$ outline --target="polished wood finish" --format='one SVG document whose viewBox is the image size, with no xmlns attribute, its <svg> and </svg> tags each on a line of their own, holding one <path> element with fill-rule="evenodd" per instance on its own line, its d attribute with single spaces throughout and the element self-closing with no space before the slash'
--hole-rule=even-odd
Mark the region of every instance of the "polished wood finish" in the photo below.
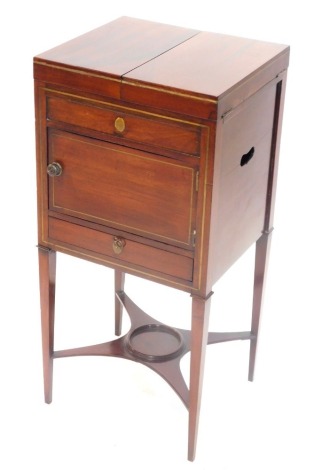
<svg viewBox="0 0 314 470">
<path fill-rule="evenodd" d="M 153 59 L 197 34 L 197 30 L 162 24 L 129 17 L 122 17 L 80 36 L 37 56 L 35 62 L 37 64 L 45 64 L 70 67 L 76 70 L 89 70 L 95 73 L 120 77 L 128 71 L 132 70 Z M 104 44 L 104 38 L 108 38 L 109 42 Z"/>
<path fill-rule="evenodd" d="M 249 340 L 251 344 L 249 372 L 249 380 L 253 380 L 257 342 L 273 219 L 284 96 L 289 50 L 286 46 L 175 27 L 124 17 L 35 57 L 34 62 L 37 151 L 38 233 L 45 392 L 45 400 L 50 403 L 52 396 L 52 365 L 55 358 L 79 355 L 100 355 L 121 357 L 142 363 L 162 376 L 179 396 L 189 412 L 188 460 L 195 458 L 206 348 L 207 344 L 236 340 Z M 115 289 L 115 334 L 120 337 L 106 343 L 56 352 L 53 345 L 56 252 L 62 252 L 113 268 Z M 256 249 L 252 319 L 251 331 L 232 333 L 208 332 L 209 310 L 214 284 L 254 242 Z M 124 292 L 126 272 L 185 291 L 192 295 L 191 331 L 168 327 L 139 309 Z M 191 351 L 189 388 L 180 372 L 180 359 Z M 131 324 L 130 331 L 121 337 L 122 308 L 129 313 Z"/>
<path fill-rule="evenodd" d="M 260 321 L 260 317 L 262 309 L 262 304 L 264 288 L 264 283 L 266 278 L 268 258 L 269 256 L 271 232 L 265 232 L 259 239 L 256 244 L 255 264 L 254 283 L 252 318 L 251 331 L 253 336 L 250 342 L 250 354 L 248 380 L 253 381 L 254 377 L 256 353 L 257 349 L 257 344 Z"/>
<path fill-rule="evenodd" d="M 126 106 L 125 108 L 110 106 L 97 103 L 97 107 L 92 103 L 80 100 L 71 96 L 71 100 L 51 95 L 47 101 L 47 116 L 50 121 L 50 125 L 55 125 L 59 122 L 66 122 L 70 130 L 74 130 L 78 127 L 97 131 L 115 136 L 119 136 L 119 141 L 132 142 L 132 145 L 139 145 L 146 144 L 156 148 L 160 153 L 160 149 L 168 149 L 195 156 L 199 156 L 199 141 L 200 127 L 190 124 L 159 116 L 150 116 L 137 112 L 132 114 Z M 118 131 L 115 126 L 116 119 L 124 119 L 125 127 L 122 131 Z M 156 135 L 158 135 L 158 142 L 156 142 Z"/>
<path fill-rule="evenodd" d="M 286 46 L 205 32 L 201 32 L 189 40 L 184 42 L 176 47 L 124 75 L 122 94 L 123 99 L 131 99 L 142 104 L 149 105 L 159 104 L 167 109 L 175 109 L 179 111 L 179 106 L 183 107 L 183 112 L 196 116 L 215 119 L 236 106 L 260 89 L 266 83 L 274 79 L 277 73 L 286 69 L 288 60 L 289 50 Z M 141 82 L 142 92 L 135 97 L 134 86 Z M 169 87 L 172 91 L 172 96 L 168 96 Z M 217 109 L 217 99 L 219 104 Z"/>
<path fill-rule="evenodd" d="M 121 334 L 122 324 L 122 320 L 123 306 L 118 296 L 124 291 L 125 278 L 125 274 L 122 270 L 115 269 L 115 294 L 114 298 L 115 302 L 115 334 L 118 336 L 122 335 Z"/>
<path fill-rule="evenodd" d="M 120 253 L 116 253 L 114 249 L 114 242 L 115 236 L 111 234 L 54 218 L 49 218 L 49 232 L 51 239 L 61 243 L 66 247 L 73 248 L 77 250 L 86 250 L 86 253 L 94 252 L 98 254 L 99 258 L 111 260 L 111 263 L 121 267 L 127 264 L 135 269 L 144 269 L 151 270 L 185 280 L 191 280 L 193 273 L 193 259 L 188 256 L 184 256 L 163 250 L 141 243 L 133 241 L 126 237 L 121 237 L 124 241 L 124 245 Z"/>
<path fill-rule="evenodd" d="M 112 98 L 120 99 L 120 84 L 122 75 L 134 69 L 197 34 L 195 30 L 165 25 L 127 17 L 123 17 L 116 20 L 53 49 L 37 56 L 34 62 L 34 76 L 38 80 L 59 86 L 79 89 L 92 93 L 99 93 Z M 104 43 L 107 37 L 108 42 Z"/>
<path fill-rule="evenodd" d="M 188 458 L 191 462 L 195 457 L 197 437 L 201 400 L 205 357 L 208 333 L 208 328 L 211 292 L 210 293 L 207 299 L 193 296 L 192 301 L 192 313 L 191 336 L 191 352 L 190 377 L 189 426 L 188 453 Z"/>
<path fill-rule="evenodd" d="M 124 335 L 111 341 L 94 345 L 63 350 L 53 351 L 53 358 L 84 356 L 112 356 L 136 361 L 152 369 L 168 382 L 190 412 L 190 420 L 189 459 L 193 461 L 196 443 L 197 423 L 199 417 L 202 375 L 204 366 L 204 346 L 216 343 L 243 340 L 254 340 L 255 336 L 250 331 L 244 332 L 211 332 L 207 334 L 203 324 L 203 307 L 206 311 L 205 321 L 208 323 L 209 303 L 200 299 L 201 303 L 194 310 L 194 320 L 195 327 L 193 331 L 170 327 L 153 318 L 138 307 L 123 291 L 119 290 L 124 281 L 118 271 L 116 279 L 117 286 L 116 299 L 120 306 L 125 308 L 130 320 L 131 325 L 129 331 Z M 197 388 L 197 393 L 192 394 L 189 390 L 182 374 L 180 366 L 181 358 L 194 348 L 192 363 L 193 375 L 199 378 L 198 383 L 191 378 L 191 386 Z M 118 327 L 121 328 L 121 311 L 118 311 Z M 199 347 L 199 335 L 202 335 L 202 348 Z M 193 396 L 197 397 L 195 404 L 191 403 Z M 153 335 L 157 337 L 157 341 L 152 342 Z M 202 357 L 202 361 L 199 361 L 199 353 Z M 196 342 L 196 347 L 193 348 L 193 342 Z M 140 335 L 145 337 L 140 339 Z"/>
<path fill-rule="evenodd" d="M 191 247 L 192 243 L 192 233 L 195 228 L 195 215 L 194 210 L 197 193 L 195 189 L 196 172 L 193 167 L 175 161 L 134 150 L 129 150 L 123 147 L 59 131 L 53 131 L 48 134 L 49 163 L 56 161 L 64 168 L 62 175 L 51 179 L 49 186 L 49 207 L 50 211 L 63 213 L 118 228 L 122 227 L 135 234 L 177 245 Z M 85 159 L 88 154 L 88 163 Z"/>
<path fill-rule="evenodd" d="M 55 293 L 56 271 L 56 252 L 40 246 L 38 251 L 39 259 L 40 289 L 41 299 L 41 312 L 42 338 L 44 382 L 44 387 L 45 403 L 51 403 L 52 399 L 53 367 L 54 337 L 55 304 Z"/>
</svg>

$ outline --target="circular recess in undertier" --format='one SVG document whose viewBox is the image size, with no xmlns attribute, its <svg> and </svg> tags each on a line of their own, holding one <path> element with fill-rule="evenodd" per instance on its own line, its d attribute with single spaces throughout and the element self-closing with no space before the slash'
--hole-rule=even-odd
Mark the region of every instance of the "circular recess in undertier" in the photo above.
<svg viewBox="0 0 314 470">
<path fill-rule="evenodd" d="M 180 333 L 175 329 L 165 325 L 155 324 L 149 324 L 138 327 L 129 334 L 126 340 L 126 345 L 129 352 L 134 356 L 146 362 L 164 362 L 175 358 L 180 355 L 184 346 L 183 339 Z"/>
</svg>

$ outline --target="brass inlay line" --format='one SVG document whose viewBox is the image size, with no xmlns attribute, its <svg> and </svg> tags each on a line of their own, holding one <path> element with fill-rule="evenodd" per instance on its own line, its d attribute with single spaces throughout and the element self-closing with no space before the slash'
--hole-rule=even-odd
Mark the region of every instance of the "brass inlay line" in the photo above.
<svg viewBox="0 0 314 470">
<path fill-rule="evenodd" d="M 73 253 L 95 260 L 104 262 L 105 257 L 105 263 L 113 266 L 113 268 L 117 266 L 121 268 L 126 268 L 125 264 L 119 263 L 115 261 L 113 262 L 107 260 L 108 255 L 104 255 L 104 257 L 99 257 L 92 255 L 84 253 L 84 252 L 68 248 L 63 245 L 53 244 L 54 248 L 59 248 L 61 252 L 69 253 Z M 185 280 L 189 285 L 182 283 L 170 280 L 165 277 L 155 275 L 142 270 L 129 267 L 129 265 L 127 262 L 127 270 L 136 273 L 138 273 L 151 278 L 161 280 L 171 284 L 180 286 L 185 287 L 185 292 L 187 287 L 193 290 L 197 290 L 191 286 L 191 280 Z M 52 244 L 45 240 L 42 241 L 50 246 Z M 172 275 L 168 274 L 164 276 L 176 277 Z M 155 271 L 154 269 L 151 270 Z M 86 250 L 89 251 L 91 250 Z"/>
<path fill-rule="evenodd" d="M 121 109 L 133 112 L 137 114 L 157 117 L 167 121 L 173 121 L 191 125 L 197 127 L 207 129 L 205 159 L 205 177 L 203 190 L 207 188 L 207 174 L 209 162 L 209 147 L 210 127 L 207 125 L 162 115 L 161 114 L 144 111 L 134 108 L 116 104 L 101 100 L 86 98 L 81 96 L 44 87 L 39 89 L 56 96 L 61 95 L 76 99 L 80 102 L 84 101 L 88 103 L 99 103 L 112 108 Z M 204 235 L 206 211 L 206 195 L 204 191 L 204 197 L 200 237 L 200 252 L 198 281 L 198 285 L 194 287 L 190 284 L 194 281 L 186 281 L 188 284 L 177 282 L 170 280 L 165 277 L 153 275 L 144 271 L 128 267 L 129 271 L 143 275 L 156 280 L 163 280 L 172 285 L 183 287 L 184 291 L 198 292 L 201 284 L 201 275 L 203 264 Z M 64 252 L 80 254 L 92 260 L 104 262 L 104 259 L 100 257 L 89 255 L 76 250 L 72 250 L 59 245 L 53 245 L 57 248 Z M 44 220 L 47 216 L 44 208 L 45 204 L 42 199 L 41 216 L 42 241 L 50 246 L 50 243 L 46 241 Z M 115 262 L 111 262 L 106 260 L 105 263 L 113 266 L 125 267 L 125 265 Z M 113 78 L 101 76 L 95 74 L 96 77 L 114 81 L 121 81 Z M 64 68 L 66 70 L 73 72 L 89 75 L 95 75 L 70 69 Z M 44 162 L 41 157 L 41 176 L 46 173 L 43 167 Z M 36 61 L 34 62 L 42 65 L 51 66 L 51 65 Z M 39 109 L 39 116 L 41 116 L 42 107 L 40 104 Z M 192 97 L 196 99 L 205 100 L 200 97 Z M 128 84 L 136 86 L 136 84 L 128 82 Z M 42 186 L 44 183 L 42 176 L 41 177 Z M 192 207 L 190 213 L 190 219 L 192 216 Z M 209 101 L 216 102 L 215 100 L 207 100 Z M 56 66 L 54 68 L 63 68 Z M 40 133 L 42 126 L 40 124 Z M 40 149 L 40 154 L 42 153 L 42 149 Z M 42 189 L 42 194 L 45 192 Z M 165 92 L 167 90 L 160 90 Z M 146 88 L 150 88 L 148 85 Z"/>
<path fill-rule="evenodd" d="M 120 79 L 106 76 L 98 74 L 91 72 L 80 70 L 68 67 L 52 64 L 45 62 L 34 60 L 34 64 L 41 65 L 48 67 L 67 71 L 81 75 L 85 75 L 103 79 L 106 80 L 114 81 L 120 83 L 121 81 Z"/>
<path fill-rule="evenodd" d="M 174 91 L 155 86 L 130 81 L 130 79 L 125 80 L 123 76 L 120 78 L 115 78 L 87 71 L 80 70 L 68 67 L 66 67 L 39 61 L 34 59 L 35 64 L 57 69 L 64 70 L 69 72 L 76 73 L 82 75 L 92 76 L 101 79 L 114 81 L 123 84 L 144 88 L 150 89 L 164 93 L 196 100 L 199 100 L 211 103 L 217 103 L 217 99 L 209 98 L 198 96 L 192 94 Z"/>
<path fill-rule="evenodd" d="M 43 158 L 43 144 L 42 146 L 43 138 L 43 131 L 41 123 L 42 121 L 42 108 L 41 104 L 37 103 L 38 115 L 38 120 L 36 124 L 39 129 L 38 150 L 40 162 L 40 183 L 41 199 L 40 197 L 41 203 L 40 211 L 41 215 L 41 232 L 43 238 L 44 228 L 44 216 L 45 196 L 44 180 L 42 177 L 44 171 L 43 167 L 47 157 L 47 147 L 45 147 L 45 158 Z M 42 93 L 41 89 L 37 89 L 37 96 L 38 102 L 42 100 Z"/>
<path fill-rule="evenodd" d="M 49 88 L 45 88 L 45 92 L 46 91 L 53 95 L 63 95 L 72 98 L 77 99 L 80 103 L 80 101 L 84 101 L 88 103 L 97 103 L 114 108 L 126 110 L 136 114 L 146 115 L 161 118 L 164 120 L 178 122 L 202 128 L 207 128 L 208 126 L 198 123 L 192 122 L 194 121 L 189 121 L 162 115 L 157 113 L 153 113 L 148 111 L 138 110 L 138 109 L 105 101 L 101 100 L 94 99 L 88 98 L 73 94 L 65 92 L 58 91 Z"/>
<path fill-rule="evenodd" d="M 113 221 L 109 219 L 106 219 L 86 213 L 67 208 L 60 206 L 56 205 L 53 201 L 53 205 L 52 209 L 64 209 L 66 214 L 67 212 L 70 216 L 72 214 L 76 214 L 89 217 L 89 219 L 94 219 L 105 222 L 110 224 L 114 224 L 113 229 L 114 227 L 115 226 L 124 227 L 127 229 L 134 230 L 139 233 L 145 234 L 152 235 L 159 238 L 172 241 L 183 244 L 189 246 L 190 244 L 181 240 L 178 240 L 174 238 L 169 237 L 144 230 L 131 226 Z"/>
<path fill-rule="evenodd" d="M 201 226 L 200 237 L 200 250 L 199 263 L 198 282 L 198 286 L 196 290 L 200 289 L 202 278 L 201 273 L 202 275 L 203 261 L 204 239 L 205 220 L 207 208 L 206 209 L 207 176 L 209 161 L 209 146 L 210 128 L 206 125 L 207 129 L 206 143 L 205 164 L 205 174 L 203 190 L 203 209 Z M 195 264 L 195 257 L 194 262 Z"/>
<path fill-rule="evenodd" d="M 127 85 L 135 86 L 140 88 L 144 88 L 164 93 L 191 99 L 217 104 L 218 100 L 213 98 L 207 98 L 203 96 L 197 96 L 190 94 L 181 92 L 173 91 L 155 86 L 151 85 L 149 85 L 138 82 L 128 81 L 122 80 L 122 84 Z"/>
</svg>

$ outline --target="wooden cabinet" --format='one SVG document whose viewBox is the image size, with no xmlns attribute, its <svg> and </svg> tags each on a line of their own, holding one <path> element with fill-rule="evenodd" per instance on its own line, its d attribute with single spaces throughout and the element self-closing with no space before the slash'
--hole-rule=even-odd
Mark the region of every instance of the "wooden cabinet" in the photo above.
<svg viewBox="0 0 314 470">
<path fill-rule="evenodd" d="M 253 378 L 260 310 L 273 215 L 284 93 L 289 54 L 287 46 L 203 32 L 123 17 L 34 58 L 38 191 L 38 234 L 45 386 L 45 400 L 50 403 L 52 395 L 52 364 L 55 357 L 90 354 L 111 355 L 138 361 L 152 368 L 170 383 L 189 411 L 189 459 L 194 460 L 203 368 L 206 345 L 214 342 L 243 339 L 251 341 L 249 380 Z M 116 334 L 120 335 L 122 306 L 128 311 L 131 321 L 130 333 L 108 343 L 63 351 L 54 351 L 53 338 L 56 252 L 62 252 L 114 268 L 116 290 Z M 256 243 L 256 259 L 252 324 L 248 332 L 209 334 L 207 329 L 212 286 L 252 243 Z M 191 331 L 170 328 L 140 311 L 123 290 L 125 272 L 186 291 L 192 295 L 192 318 Z M 190 384 L 188 388 L 180 372 L 180 358 L 191 350 Z"/>
</svg>

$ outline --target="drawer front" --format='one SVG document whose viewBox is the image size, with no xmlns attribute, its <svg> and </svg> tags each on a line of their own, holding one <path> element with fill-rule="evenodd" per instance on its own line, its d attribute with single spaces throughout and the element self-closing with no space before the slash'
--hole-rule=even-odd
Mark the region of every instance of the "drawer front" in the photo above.
<svg viewBox="0 0 314 470">
<path fill-rule="evenodd" d="M 196 169 L 180 162 L 112 144 L 56 130 L 49 130 L 49 163 L 56 162 L 62 167 L 62 175 L 49 178 L 49 209 L 150 238 L 185 247 L 192 246 L 192 232 L 195 227 Z"/>
<path fill-rule="evenodd" d="M 154 271 L 185 280 L 192 281 L 193 263 L 192 258 L 169 252 L 153 247 L 142 244 L 131 240 L 118 238 L 112 235 L 89 228 L 70 223 L 59 219 L 49 218 L 49 239 L 55 243 L 59 243 L 76 247 L 80 250 L 86 250 L 104 256 L 110 264 L 116 264 L 120 266 L 125 264 L 132 265 L 133 269 Z"/>
<path fill-rule="evenodd" d="M 86 128 L 112 135 L 118 136 L 123 140 L 128 140 L 176 151 L 198 156 L 199 152 L 200 138 L 200 127 L 195 125 L 185 123 L 165 118 L 156 119 L 150 118 L 148 114 L 141 116 L 126 112 L 124 108 L 114 109 L 84 103 L 68 99 L 64 99 L 50 96 L 47 100 L 47 115 L 48 119 Z"/>
</svg>

